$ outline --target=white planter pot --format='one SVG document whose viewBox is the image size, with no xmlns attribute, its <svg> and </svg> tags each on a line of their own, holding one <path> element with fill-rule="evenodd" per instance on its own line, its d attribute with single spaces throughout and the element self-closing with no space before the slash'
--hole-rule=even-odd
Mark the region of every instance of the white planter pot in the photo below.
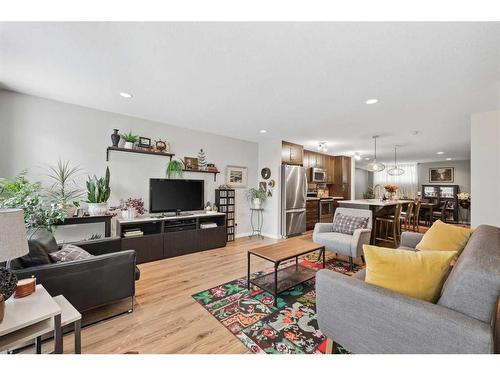
<svg viewBox="0 0 500 375">
<path fill-rule="evenodd" d="M 88 212 L 90 216 L 99 216 L 107 214 L 108 210 L 107 203 L 105 202 L 103 203 L 87 203 L 88 207 Z"/>
<path fill-rule="evenodd" d="M 125 142 L 124 147 L 124 148 L 129 149 L 133 149 L 134 147 L 134 143 L 132 142 Z"/>
<path fill-rule="evenodd" d="M 133 209 L 123 210 L 121 211 L 121 215 L 123 219 L 129 219 L 127 220 L 134 219 L 137 215 L 137 214 L 136 210 L 132 208 Z"/>
<path fill-rule="evenodd" d="M 253 208 L 258 209 L 262 208 L 261 207 L 261 203 L 262 203 L 260 199 L 258 198 L 254 198 L 253 201 Z"/>
</svg>

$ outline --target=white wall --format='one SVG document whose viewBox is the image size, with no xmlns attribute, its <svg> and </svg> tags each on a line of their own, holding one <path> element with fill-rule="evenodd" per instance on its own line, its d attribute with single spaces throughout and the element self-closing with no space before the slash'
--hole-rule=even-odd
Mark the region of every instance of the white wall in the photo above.
<svg viewBox="0 0 500 375">
<path fill-rule="evenodd" d="M 259 180 L 263 180 L 260 175 L 260 170 L 265 167 L 271 168 L 271 175 L 270 179 L 274 179 L 276 183 L 276 187 L 272 191 L 273 196 L 267 198 L 264 208 L 263 234 L 267 237 L 276 238 L 281 238 L 281 232 L 280 226 L 281 220 L 281 165 L 281 141 L 270 141 L 272 140 L 259 142 L 258 148 L 259 162 Z"/>
<path fill-rule="evenodd" d="M 224 183 L 226 165 L 248 166 L 248 187 L 257 186 L 258 145 L 254 143 L 187 129 L 161 123 L 116 114 L 0 90 L 0 176 L 10 178 L 27 168 L 31 179 L 47 183 L 45 168 L 47 164 L 54 165 L 58 159 L 68 160 L 84 169 L 86 174 L 103 175 L 107 164 L 111 173 L 111 204 L 117 203 L 120 198 L 135 197 L 143 197 L 148 208 L 148 184 L 151 177 L 160 178 L 165 176 L 165 170 L 168 158 L 155 156 L 114 152 L 110 154 L 110 162 L 106 163 L 106 147 L 111 145 L 110 135 L 114 127 L 122 131 L 130 131 L 154 139 L 165 139 L 170 142 L 172 150 L 178 157 L 191 156 L 196 157 L 200 147 L 205 150 L 208 162 L 214 162 L 222 173 L 217 176 L 217 182 L 213 182 L 213 174 L 185 173 L 185 178 L 205 180 L 206 200 L 213 202 L 215 188 Z M 236 218 L 238 225 L 236 234 L 248 234 L 250 228 L 249 205 L 245 198 L 245 189 L 238 189 Z"/>
<path fill-rule="evenodd" d="M 471 223 L 473 227 L 483 224 L 487 224 L 500 226 L 500 200 L 498 197 L 500 190 L 500 111 L 484 112 L 471 115 L 471 210 Z"/>
</svg>

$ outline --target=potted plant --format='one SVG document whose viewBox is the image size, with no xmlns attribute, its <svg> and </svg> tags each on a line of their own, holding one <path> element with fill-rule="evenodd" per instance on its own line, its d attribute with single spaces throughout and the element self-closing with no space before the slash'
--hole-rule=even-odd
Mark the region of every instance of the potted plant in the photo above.
<svg viewBox="0 0 500 375">
<path fill-rule="evenodd" d="M 247 191 L 246 195 L 248 200 L 253 204 L 253 208 L 258 209 L 260 209 L 262 204 L 266 199 L 267 196 L 265 191 L 256 188 L 252 188 Z"/>
<path fill-rule="evenodd" d="M 4 179 L 0 179 L 0 208 L 20 208 L 24 210 L 24 217 L 26 229 L 30 230 L 38 228 L 42 228 L 53 231 L 57 225 L 65 219 L 67 213 L 60 202 L 55 202 L 43 197 L 41 184 L 37 182 L 33 183 L 26 178 L 27 171 L 23 171 L 12 180 Z"/>
<path fill-rule="evenodd" d="M 79 207 L 79 198 L 81 198 L 83 194 L 83 190 L 76 183 L 74 179 L 76 177 L 80 174 L 81 168 L 77 166 L 73 167 L 69 166 L 69 161 L 64 162 L 59 159 L 56 166 L 48 166 L 48 177 L 54 181 L 48 190 L 47 195 L 56 201 L 61 203 L 64 209 L 66 209 L 68 216 L 73 216 L 76 207 Z"/>
<path fill-rule="evenodd" d="M 184 164 L 181 160 L 177 159 L 172 159 L 168 164 L 166 170 L 166 177 L 169 178 L 175 177 L 176 175 L 180 178 L 182 178 L 184 169 Z"/>
<path fill-rule="evenodd" d="M 470 193 L 466 192 L 460 192 L 462 193 L 458 193 L 457 196 L 459 203 L 460 206 L 465 209 L 469 209 L 471 201 L 471 198 Z"/>
<path fill-rule="evenodd" d="M 123 219 L 134 219 L 138 215 L 140 216 L 144 214 L 145 211 L 144 206 L 144 202 L 142 198 L 135 199 L 133 198 L 129 198 L 125 200 L 120 198 L 120 205 L 111 209 L 114 210 L 121 210 L 121 215 Z"/>
<path fill-rule="evenodd" d="M 137 143 L 139 139 L 139 137 L 138 135 L 134 135 L 131 131 L 129 133 L 125 133 L 121 135 L 122 139 L 125 141 L 124 148 L 129 149 L 133 149 L 136 142 Z"/>
<path fill-rule="evenodd" d="M 105 177 L 98 178 L 94 175 L 93 177 L 89 176 L 86 184 L 87 188 L 87 199 L 88 211 L 89 215 L 94 216 L 105 215 L 108 209 L 107 204 L 110 194 L 110 189 L 109 185 L 110 177 L 109 166 L 106 169 Z"/>
</svg>

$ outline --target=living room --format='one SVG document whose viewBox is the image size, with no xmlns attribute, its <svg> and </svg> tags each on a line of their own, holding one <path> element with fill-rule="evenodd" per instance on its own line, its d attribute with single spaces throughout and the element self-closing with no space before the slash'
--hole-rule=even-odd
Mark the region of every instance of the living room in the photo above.
<svg viewBox="0 0 500 375">
<path fill-rule="evenodd" d="M 500 240 L 499 203 L 491 197 L 500 186 L 499 153 L 500 22 L 486 22 L 0 22 L 0 229 L 1 302 L 0 351 L 13 358 L 36 354 L 146 354 L 364 354 L 495 354 L 499 352 Z"/>
</svg>

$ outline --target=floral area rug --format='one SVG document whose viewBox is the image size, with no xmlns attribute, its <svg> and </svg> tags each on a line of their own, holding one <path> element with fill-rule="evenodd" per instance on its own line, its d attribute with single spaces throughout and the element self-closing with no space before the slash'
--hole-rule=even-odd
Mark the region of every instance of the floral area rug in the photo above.
<svg viewBox="0 0 500 375">
<path fill-rule="evenodd" d="M 315 282 L 314 278 L 279 294 L 276 306 L 274 304 L 274 296 L 254 285 L 248 291 L 246 276 L 223 284 L 195 294 L 192 297 L 223 325 L 228 329 L 250 350 L 255 353 L 274 353 L 321 354 L 325 352 L 326 346 L 326 338 L 319 329 L 316 317 Z M 348 271 L 349 263 L 341 260 L 335 259 L 332 254 L 327 253 L 326 268 L 348 275 L 351 275 L 362 268 L 355 265 L 352 272 Z M 300 265 L 322 269 L 322 263 L 317 261 L 318 255 L 313 253 L 299 260 Z M 272 268 L 252 275 L 253 277 L 272 272 Z M 336 352 L 340 354 L 348 352 L 338 344 Z"/>
</svg>

